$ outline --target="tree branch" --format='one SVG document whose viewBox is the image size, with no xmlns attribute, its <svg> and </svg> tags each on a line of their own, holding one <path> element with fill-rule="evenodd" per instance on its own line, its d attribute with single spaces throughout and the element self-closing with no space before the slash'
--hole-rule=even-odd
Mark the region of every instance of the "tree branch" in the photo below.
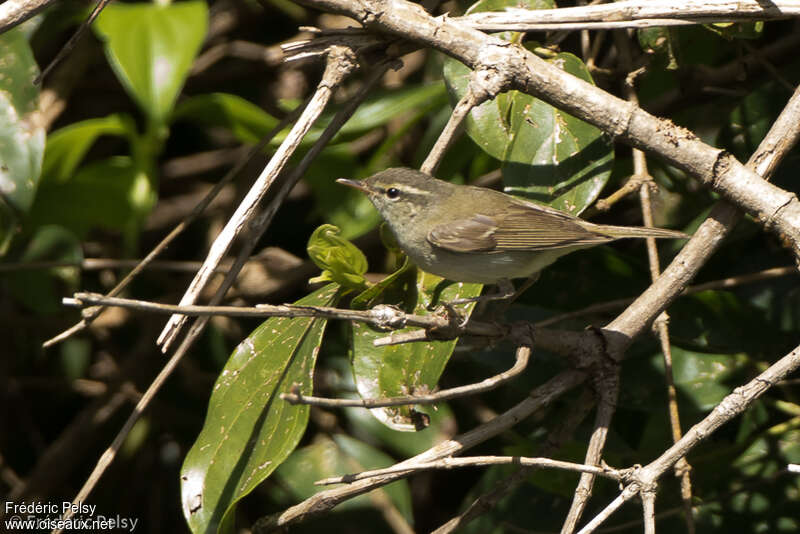
<svg viewBox="0 0 800 534">
<path fill-rule="evenodd" d="M 524 371 L 527 366 L 531 351 L 531 346 L 519 346 L 516 352 L 516 360 L 514 366 L 507 370 L 477 383 L 452 388 L 425 395 L 410 395 L 398 397 L 381 399 L 331 399 L 318 397 L 306 396 L 294 392 L 281 394 L 280 398 L 292 404 L 304 404 L 323 407 L 352 407 L 375 408 L 392 406 L 433 404 L 457 398 L 475 395 L 493 390 L 515 378 Z"/>
<path fill-rule="evenodd" d="M 180 301 L 181 305 L 193 304 L 207 284 L 214 271 L 232 245 L 234 239 L 250 228 L 258 214 L 258 205 L 277 178 L 300 143 L 306 132 L 310 129 L 327 105 L 335 89 L 357 65 L 353 52 L 343 48 L 334 48 L 331 53 L 333 59 L 327 63 L 326 69 L 316 91 L 301 115 L 240 204 L 212 245 L 203 264 Z M 163 353 L 168 350 L 186 320 L 185 316 L 173 315 L 167 323 L 157 341 Z"/>
<path fill-rule="evenodd" d="M 409 468 L 420 463 L 426 463 L 457 455 L 485 441 L 510 428 L 536 411 L 551 403 L 557 398 L 584 381 L 587 376 L 581 371 L 565 371 L 533 390 L 528 397 L 510 409 L 490 421 L 467 432 L 445 441 L 418 455 L 398 464 L 398 468 Z M 252 529 L 255 534 L 261 534 L 275 530 L 329 510 L 344 501 L 407 476 L 402 472 L 373 477 L 345 486 L 319 492 L 300 503 L 280 513 L 264 517 L 254 523 Z"/>
<path fill-rule="evenodd" d="M 465 467 L 481 467 L 495 465 L 515 465 L 525 467 L 550 468 L 582 473 L 588 473 L 617 481 L 621 481 L 628 475 L 628 471 L 613 469 L 607 466 L 597 466 L 554 460 L 547 458 L 536 458 L 516 456 L 476 456 L 472 457 L 455 458 L 449 457 L 437 461 L 417 463 L 411 467 L 404 467 L 396 466 L 323 479 L 315 482 L 316 485 L 327 485 L 344 483 L 348 484 L 357 481 L 384 475 L 400 473 L 407 475 L 411 475 L 421 471 L 437 469 L 451 469 Z"/>
<path fill-rule="evenodd" d="M 634 28 L 665 26 L 680 26 L 723 22 L 783 19 L 800 15 L 800 3 L 796 0 L 775 0 L 767 4 L 752 0 L 627 0 L 608 4 L 592 5 L 543 10 L 532 10 L 517 8 L 507 8 L 503 11 L 473 13 L 463 17 L 455 17 L 454 21 L 485 31 L 540 31 L 594 29 Z"/>
</svg>

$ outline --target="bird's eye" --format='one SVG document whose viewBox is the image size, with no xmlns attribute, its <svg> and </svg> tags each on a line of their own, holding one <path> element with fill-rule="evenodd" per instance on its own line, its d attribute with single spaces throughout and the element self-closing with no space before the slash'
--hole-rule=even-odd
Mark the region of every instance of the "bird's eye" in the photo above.
<svg viewBox="0 0 800 534">
<path fill-rule="evenodd" d="M 400 192 L 397 188 L 391 187 L 386 190 L 386 195 L 388 198 L 393 200 L 399 198 L 400 194 Z"/>
</svg>

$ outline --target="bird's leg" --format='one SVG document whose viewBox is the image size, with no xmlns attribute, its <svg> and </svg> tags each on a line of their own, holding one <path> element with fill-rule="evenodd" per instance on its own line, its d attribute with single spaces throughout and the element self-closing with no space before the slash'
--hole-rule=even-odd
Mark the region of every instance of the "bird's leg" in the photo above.
<svg viewBox="0 0 800 534">
<path fill-rule="evenodd" d="M 479 303 L 500 300 L 505 300 L 516 296 L 515 288 L 509 279 L 500 279 L 497 283 L 497 291 L 475 297 L 451 300 L 448 304 L 453 305 L 463 304 L 475 302 Z"/>
<path fill-rule="evenodd" d="M 492 312 L 492 317 L 499 317 L 503 315 L 514 301 L 518 298 L 534 284 L 539 278 L 541 272 L 536 272 L 525 280 L 522 285 L 507 298 L 502 301 Z"/>
<path fill-rule="evenodd" d="M 537 282 L 540 276 L 540 270 L 527 278 L 520 287 L 520 288 L 515 291 L 513 295 L 510 296 L 507 302 L 507 306 L 511 304 L 533 285 L 533 284 Z"/>
</svg>

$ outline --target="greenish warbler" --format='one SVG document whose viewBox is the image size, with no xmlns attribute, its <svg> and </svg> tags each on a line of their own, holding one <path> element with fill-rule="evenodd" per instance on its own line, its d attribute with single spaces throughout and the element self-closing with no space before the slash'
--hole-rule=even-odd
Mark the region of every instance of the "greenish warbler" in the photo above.
<svg viewBox="0 0 800 534">
<path fill-rule="evenodd" d="M 361 190 L 367 195 L 393 232 L 401 249 L 423 270 L 454 281 L 494 284 L 517 278 L 530 277 L 569 252 L 624 238 L 687 238 L 683 232 L 655 228 L 614 226 L 594 224 L 555 209 L 532 203 L 504 193 L 480 187 L 454 184 L 436 179 L 416 170 L 405 168 L 391 168 L 360 181 L 339 178 L 338 182 Z"/>
</svg>

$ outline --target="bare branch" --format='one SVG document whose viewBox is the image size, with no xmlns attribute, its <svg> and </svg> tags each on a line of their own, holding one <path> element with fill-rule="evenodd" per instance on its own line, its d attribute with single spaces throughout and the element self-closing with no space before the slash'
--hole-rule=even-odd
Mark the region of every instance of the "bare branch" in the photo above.
<svg viewBox="0 0 800 534">
<path fill-rule="evenodd" d="M 231 182 L 252 158 L 264 148 L 274 136 L 286 127 L 299 113 L 302 108 L 302 105 L 289 114 L 277 125 L 233 167 L 214 186 L 192 210 L 190 214 L 170 231 L 147 255 L 144 259 L 125 276 L 112 290 L 107 293 L 108 298 L 119 294 L 150 264 L 192 223 L 200 216 L 227 184 Z M 43 343 L 43 348 L 49 347 L 66 339 L 88 327 L 97 316 L 104 310 L 103 306 L 96 308 L 91 314 L 84 314 L 80 322 Z"/>
<path fill-rule="evenodd" d="M 180 345 L 150 385 L 111 444 L 104 452 L 90 475 L 74 499 L 73 504 L 85 501 L 105 471 L 114 459 L 119 449 L 135 424 L 191 346 L 203 331 L 208 321 L 208 317 L 201 317 L 194 322 Z M 354 97 L 349 104 L 340 110 L 320 137 L 298 166 L 297 172 L 304 172 L 310 162 L 352 113 L 357 105 L 364 99 L 365 91 Z M 239 271 L 249 256 L 256 240 L 250 242 L 251 248 L 243 247 L 219 289 L 212 299 L 212 305 L 218 303 L 233 283 Z M 328 58 L 329 63 L 337 63 L 341 60 L 338 55 L 333 55 Z M 66 519 L 73 515 L 75 507 L 71 507 L 61 518 Z M 278 195 L 280 202 L 284 199 Z"/>
<path fill-rule="evenodd" d="M 305 135 L 325 108 L 335 89 L 356 66 L 355 58 L 349 50 L 335 48 L 331 53 L 335 59 L 328 62 L 326 69 L 314 95 L 301 115 L 240 204 L 212 245 L 202 267 L 197 273 L 180 302 L 181 305 L 193 304 L 209 280 L 217 266 L 230 248 L 235 238 L 248 229 L 258 214 L 258 205 L 285 166 Z M 185 321 L 185 316 L 172 315 L 157 341 L 164 353 L 168 350 Z"/>
<path fill-rule="evenodd" d="M 676 443 L 668 449 L 658 458 L 646 466 L 631 474 L 632 482 L 626 486 L 622 493 L 588 524 L 578 534 L 587 534 L 593 531 L 623 503 L 641 492 L 653 487 L 657 480 L 680 459 L 685 457 L 689 451 L 724 424 L 739 415 L 766 391 L 800 367 L 800 346 L 798 346 L 758 376 L 743 386 L 737 388 L 717 405 L 708 416 L 694 426 Z"/>
<path fill-rule="evenodd" d="M 281 394 L 281 398 L 292 404 L 305 404 L 324 407 L 355 407 L 374 408 L 404 405 L 412 405 L 433 404 L 456 398 L 475 395 L 490 391 L 510 381 L 524 371 L 528 363 L 531 351 L 531 346 L 519 346 L 516 352 L 516 361 L 512 368 L 477 383 L 452 388 L 425 395 L 412 395 L 382 399 L 330 399 L 317 397 L 305 396 L 298 393 Z"/>
<path fill-rule="evenodd" d="M 515 456 L 477 456 L 473 457 L 454 458 L 450 457 L 431 462 L 421 462 L 409 467 L 402 467 L 396 466 L 323 479 L 315 482 L 316 485 L 327 485 L 343 483 L 349 483 L 389 474 L 401 473 L 408 475 L 427 470 L 442 469 L 451 469 L 463 467 L 481 467 L 495 465 L 515 465 L 525 467 L 550 468 L 582 473 L 588 473 L 618 481 L 624 480 L 629 471 L 613 469 L 607 466 L 595 466 L 562 461 L 539 457 L 535 458 Z"/>
<path fill-rule="evenodd" d="M 486 101 L 494 98 L 507 88 L 507 81 L 502 77 L 496 76 L 496 70 L 489 68 L 475 69 L 471 74 L 465 93 L 453 110 L 447 123 L 420 169 L 424 173 L 431 175 L 435 174 L 437 168 L 442 159 L 447 148 L 455 138 L 463 121 L 469 114 L 471 110 Z"/>
<path fill-rule="evenodd" d="M 610 4 L 582 6 L 543 10 L 530 10 L 518 8 L 508 8 L 504 11 L 474 13 L 454 20 L 485 31 L 537 31 L 636 28 L 663 26 L 677 26 L 739 21 L 782 19 L 800 15 L 800 2 L 793 0 L 776 0 L 767 4 L 752 0 L 663 0 L 659 1 L 643 0 L 627 0 Z"/>
<path fill-rule="evenodd" d="M 464 526 L 478 516 L 494 507 L 503 497 L 512 491 L 527 478 L 532 469 L 522 467 L 510 476 L 500 481 L 488 492 L 481 495 L 470 504 L 464 512 L 451 519 L 432 532 L 432 534 L 449 534 Z M 549 433 L 538 454 L 543 455 L 556 451 L 574 434 L 575 430 L 589 413 L 594 405 L 594 395 L 585 388 L 580 397 L 572 405 L 566 416 L 554 430 Z"/>
<path fill-rule="evenodd" d="M 46 8 L 53 4 L 57 0 L 7 0 L 0 5 L 0 33 L 3 33 L 27 20 Z"/>
<path fill-rule="evenodd" d="M 533 390 L 528 397 L 510 409 L 490 421 L 454 438 L 445 441 L 424 452 L 396 465 L 402 469 L 420 463 L 425 463 L 460 454 L 469 449 L 512 427 L 519 421 L 552 402 L 567 391 L 582 383 L 586 377 L 582 371 L 565 371 Z M 364 480 L 345 486 L 319 492 L 300 503 L 280 513 L 262 518 L 255 522 L 252 528 L 254 533 L 263 534 L 329 510 L 344 501 L 407 476 L 403 473 L 393 473 Z"/>
<path fill-rule="evenodd" d="M 609 358 L 592 367 L 595 374 L 593 382 L 598 401 L 594 427 L 584 460 L 585 465 L 600 465 L 603 452 L 619 394 L 619 365 Z M 572 534 L 581 518 L 589 499 L 595 480 L 594 473 L 584 472 L 581 476 L 570 508 L 561 530 L 561 534 Z"/>
<path fill-rule="evenodd" d="M 707 145 L 691 132 L 666 120 L 657 118 L 634 105 L 618 98 L 553 66 L 522 47 L 483 33 L 444 17 L 432 18 L 418 5 L 402 0 L 301 0 L 304 4 L 345 14 L 359 21 L 369 29 L 403 37 L 447 53 L 475 70 L 494 69 L 497 75 L 504 77 L 509 86 L 535 96 L 601 129 L 611 136 L 632 146 L 656 154 L 669 163 L 694 176 L 704 184 L 751 214 L 766 228 L 778 234 L 794 251 L 800 251 L 800 204 L 795 195 L 768 183 L 725 151 Z"/>
</svg>

